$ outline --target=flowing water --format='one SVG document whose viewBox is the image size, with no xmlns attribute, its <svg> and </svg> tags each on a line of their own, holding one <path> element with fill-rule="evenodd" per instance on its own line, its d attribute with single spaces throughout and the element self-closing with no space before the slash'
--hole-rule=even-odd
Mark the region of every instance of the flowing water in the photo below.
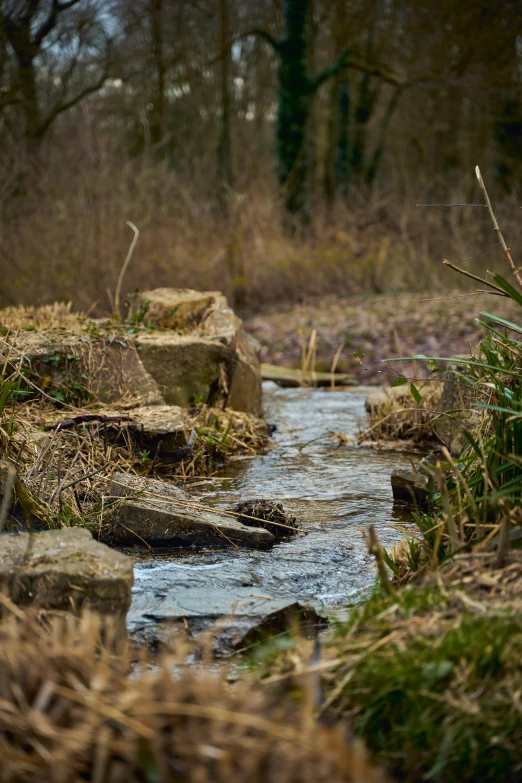
<svg viewBox="0 0 522 783">
<path fill-rule="evenodd" d="M 308 532 L 276 545 L 271 551 L 232 550 L 212 550 L 150 557 L 136 561 L 133 602 L 128 618 L 131 633 L 167 619 L 186 617 L 218 617 L 224 614 L 256 614 L 276 608 L 291 600 L 314 606 L 318 610 L 334 611 L 355 601 L 375 584 L 375 566 L 367 551 L 363 532 L 371 522 L 375 524 L 381 543 L 386 546 L 397 543 L 401 536 L 392 524 L 408 524 L 408 513 L 393 503 L 390 481 L 391 469 L 397 465 L 408 465 L 407 455 L 347 445 L 330 433 L 338 433 L 353 438 L 365 424 L 364 400 L 370 389 L 364 388 L 336 391 L 317 389 L 283 389 L 265 383 L 265 410 L 267 418 L 276 425 L 272 446 L 266 454 L 233 461 L 210 481 L 195 482 L 192 491 L 204 502 L 219 508 L 229 507 L 240 499 L 265 498 L 280 501 L 297 517 L 300 527 Z"/>
</svg>

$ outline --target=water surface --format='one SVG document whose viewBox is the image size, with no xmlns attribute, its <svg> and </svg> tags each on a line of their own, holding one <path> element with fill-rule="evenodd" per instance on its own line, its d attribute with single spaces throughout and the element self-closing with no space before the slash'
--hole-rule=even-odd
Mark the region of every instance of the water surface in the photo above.
<svg viewBox="0 0 522 783">
<path fill-rule="evenodd" d="M 407 455 L 348 445 L 331 434 L 336 433 L 354 438 L 365 424 L 364 400 L 370 389 L 364 388 L 336 391 L 317 389 L 283 389 L 266 384 L 264 401 L 267 418 L 277 426 L 271 447 L 266 454 L 232 462 L 210 481 L 195 481 L 192 490 L 204 502 L 219 508 L 229 507 L 240 499 L 265 498 L 281 501 L 298 519 L 300 526 L 308 532 L 276 545 L 271 551 L 206 551 L 155 557 L 136 562 L 133 602 L 128 618 L 130 630 L 171 617 L 216 617 L 222 614 L 255 614 L 280 605 L 290 599 L 313 605 L 317 610 L 332 611 L 357 600 L 375 584 L 375 564 L 368 554 L 363 534 L 371 522 L 376 526 L 380 540 L 386 547 L 397 543 L 402 535 L 391 525 L 408 523 L 409 519 L 404 510 L 393 504 L 389 474 L 394 466 L 408 464 Z"/>
</svg>

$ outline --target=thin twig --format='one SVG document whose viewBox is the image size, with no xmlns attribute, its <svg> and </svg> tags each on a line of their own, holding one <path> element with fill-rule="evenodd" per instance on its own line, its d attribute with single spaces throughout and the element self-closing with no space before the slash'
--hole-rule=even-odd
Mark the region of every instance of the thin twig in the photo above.
<svg viewBox="0 0 522 783">
<path fill-rule="evenodd" d="M 500 295 L 504 296 L 508 296 L 501 288 L 485 279 L 471 273 L 455 265 L 448 260 L 447 259 L 443 259 L 442 263 L 448 266 L 454 270 L 470 278 L 482 283 L 486 285 L 490 288 L 494 290 Z"/>
<path fill-rule="evenodd" d="M 131 259 L 140 234 L 139 230 L 131 221 L 126 221 L 126 223 L 134 232 L 134 236 L 131 243 L 126 257 L 120 272 L 114 296 L 114 315 L 121 319 L 120 302 L 120 297 L 121 289 L 124 277 Z"/>
<path fill-rule="evenodd" d="M 493 211 L 489 197 L 483 180 L 481 174 L 479 166 L 476 166 L 475 171 L 479 185 L 483 191 L 486 204 L 488 210 L 493 223 L 494 229 L 497 233 L 500 243 L 509 263 L 516 281 L 520 288 L 522 289 L 522 280 L 516 268 L 508 248 L 506 244 Z"/>
<path fill-rule="evenodd" d="M 448 204 L 440 203 L 434 204 L 416 204 L 416 207 L 428 208 L 433 207 L 473 207 L 486 208 L 486 206 L 481 204 L 465 203 L 446 203 Z"/>
</svg>

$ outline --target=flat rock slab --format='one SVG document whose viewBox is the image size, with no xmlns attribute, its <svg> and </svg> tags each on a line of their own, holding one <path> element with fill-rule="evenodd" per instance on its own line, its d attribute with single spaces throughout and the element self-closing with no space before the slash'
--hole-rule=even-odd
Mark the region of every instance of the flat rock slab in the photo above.
<svg viewBox="0 0 522 783">
<path fill-rule="evenodd" d="M 424 508 L 430 505 L 432 497 L 429 477 L 423 473 L 414 471 L 406 468 L 395 468 L 391 475 L 391 483 L 394 500 L 401 501 Z"/>
<path fill-rule="evenodd" d="M 196 639 L 202 633 L 211 637 L 213 649 L 216 654 L 224 654 L 251 646 L 272 636 L 298 627 L 312 637 L 327 621 L 312 608 L 301 604 L 291 597 L 285 598 L 257 594 L 255 589 L 237 586 L 230 588 L 218 588 L 206 579 L 205 573 L 196 571 L 185 576 L 186 571 L 180 563 L 180 580 L 164 593 L 159 589 L 152 600 L 149 592 L 135 591 L 127 625 L 129 633 L 138 641 L 154 645 L 164 645 L 168 647 L 176 627 L 189 630 L 191 637 Z"/>
<path fill-rule="evenodd" d="M 82 528 L 68 528 L 59 530 L 48 530 L 33 534 L 25 533 L 3 534 L 0 541 L 2 555 L 0 559 L 0 588 L 15 604 L 25 607 L 33 604 L 43 610 L 64 611 L 76 611 L 86 608 L 104 615 L 125 615 L 130 605 L 133 580 L 133 567 L 130 558 L 94 540 L 90 532 Z"/>
<path fill-rule="evenodd" d="M 165 482 L 124 474 L 114 474 L 109 491 L 111 498 L 123 498 L 113 508 L 105 535 L 115 545 L 134 545 L 145 544 L 154 548 L 171 548 L 188 549 L 195 546 L 232 547 L 245 547 L 257 549 L 270 549 L 276 538 L 266 529 L 244 526 L 233 517 L 203 507 L 178 488 Z"/>
<path fill-rule="evenodd" d="M 45 426 L 50 429 L 60 430 L 86 424 L 90 425 L 98 423 L 109 432 L 118 434 L 121 429 L 128 429 L 138 442 L 140 447 L 147 450 L 153 455 L 167 456 L 176 452 L 187 444 L 191 430 L 187 411 L 177 406 L 163 405 L 151 405 L 133 408 L 129 410 L 114 407 L 108 408 L 101 407 L 95 411 L 89 411 L 76 417 L 71 417 L 70 412 L 54 413 L 44 418 Z"/>
<path fill-rule="evenodd" d="M 337 387 L 357 385 L 356 379 L 352 376 L 347 374 L 303 371 L 299 369 L 295 369 L 268 364 L 261 364 L 261 375 L 262 379 L 272 381 L 280 386 L 288 388 L 295 388 L 304 386 L 330 387 L 334 385 Z"/>
<path fill-rule="evenodd" d="M 62 328 L 38 332 L 20 332 L 9 339 L 8 347 L 4 349 L 14 361 L 23 356 L 23 372 L 49 394 L 63 401 L 92 398 L 106 404 L 115 404 L 128 408 L 144 405 L 164 404 L 157 382 L 147 373 L 138 355 L 133 341 L 123 337 L 102 337 L 85 333 L 69 332 Z"/>
</svg>

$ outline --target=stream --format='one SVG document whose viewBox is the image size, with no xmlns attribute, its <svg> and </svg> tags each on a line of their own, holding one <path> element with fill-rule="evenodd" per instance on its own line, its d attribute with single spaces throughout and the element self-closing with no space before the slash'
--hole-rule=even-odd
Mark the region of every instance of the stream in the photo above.
<svg viewBox="0 0 522 783">
<path fill-rule="evenodd" d="M 232 615 L 238 619 L 262 615 L 294 602 L 314 607 L 320 614 L 340 614 L 345 606 L 357 602 L 376 582 L 374 559 L 369 556 L 362 532 L 373 522 L 384 547 L 396 544 L 402 536 L 392 525 L 407 525 L 412 521 L 406 509 L 393 503 L 389 474 L 396 465 L 409 465 L 407 454 L 348 445 L 329 433 L 338 433 L 354 438 L 366 421 L 364 403 L 371 387 L 334 391 L 322 389 L 283 389 L 269 383 L 264 385 L 265 415 L 276 427 L 268 453 L 234 460 L 211 479 L 196 480 L 186 489 L 207 505 L 226 509 L 241 499 L 264 498 L 280 501 L 296 516 L 300 527 L 307 531 L 276 545 L 271 551 L 243 550 L 211 550 L 142 557 L 135 560 L 133 600 L 128 616 L 129 633 L 137 638 L 154 638 L 167 621 L 209 621 Z"/>
</svg>

